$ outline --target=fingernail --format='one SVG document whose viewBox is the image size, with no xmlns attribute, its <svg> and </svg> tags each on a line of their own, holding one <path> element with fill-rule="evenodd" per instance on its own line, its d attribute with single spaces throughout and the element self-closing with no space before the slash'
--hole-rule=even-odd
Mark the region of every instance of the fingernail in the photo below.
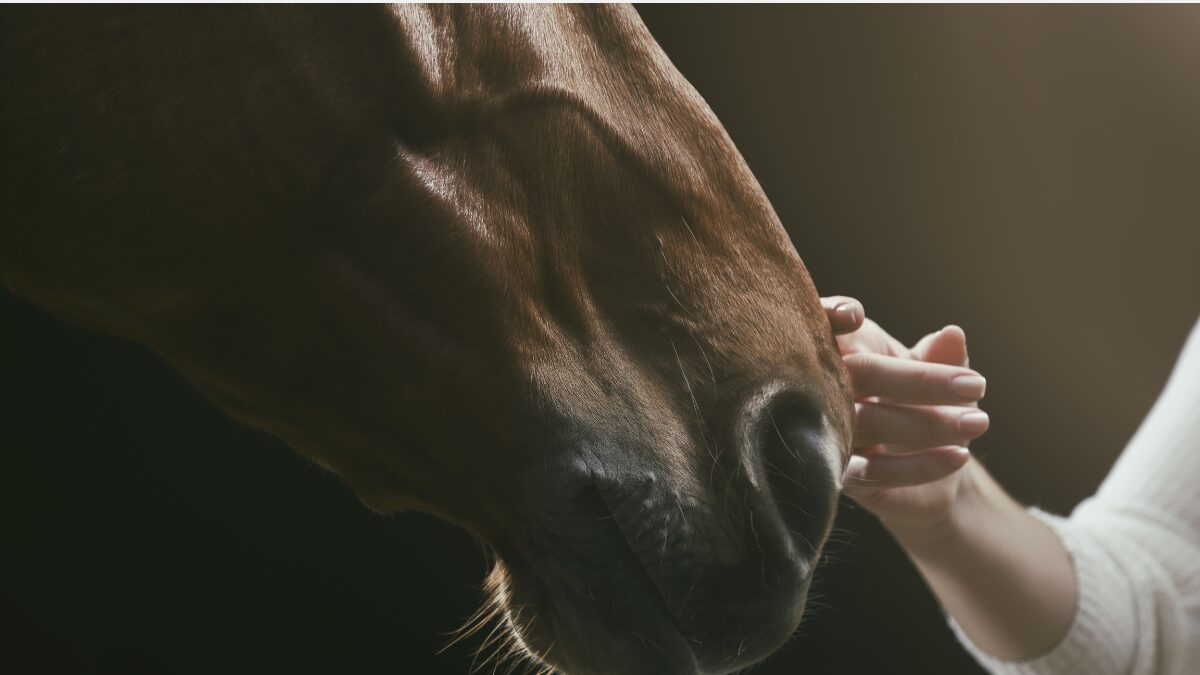
<svg viewBox="0 0 1200 675">
<path fill-rule="evenodd" d="M 986 379 L 977 375 L 961 375 L 951 379 L 951 390 L 957 395 L 964 398 L 972 400 L 977 400 L 983 397 L 986 390 Z"/>
<path fill-rule="evenodd" d="M 989 427 L 989 417 L 984 411 L 973 411 L 962 414 L 959 418 L 958 421 L 959 432 L 973 435 L 983 433 Z"/>
<path fill-rule="evenodd" d="M 859 315 L 862 306 L 854 302 L 847 302 L 849 303 L 844 303 L 835 308 L 835 313 L 853 323 L 856 323 L 860 320 Z"/>
</svg>

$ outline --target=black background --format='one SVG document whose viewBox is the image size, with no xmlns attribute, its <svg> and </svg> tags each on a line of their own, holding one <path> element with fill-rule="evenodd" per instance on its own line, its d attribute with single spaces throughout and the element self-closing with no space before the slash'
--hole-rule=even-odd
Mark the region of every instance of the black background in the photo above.
<svg viewBox="0 0 1200 675">
<path fill-rule="evenodd" d="M 1200 306 L 1200 43 L 1196 8 L 665 7 L 640 7 L 652 33 L 718 114 L 765 188 L 823 293 L 856 294 L 874 317 L 907 342 L 950 321 L 966 327 L 974 365 L 988 376 L 993 429 L 974 449 L 1015 496 L 1054 510 L 1067 510 L 1094 489 L 1156 395 Z M 478 639 L 435 653 L 476 605 L 485 562 L 479 546 L 464 534 L 423 515 L 370 515 L 345 488 L 272 438 L 226 419 L 145 348 L 71 327 L 8 295 L 0 298 L 0 621 L 0 670 L 16 673 L 464 673 Z M 844 504 L 807 620 L 797 637 L 757 673 L 976 673 L 955 643 L 919 578 L 870 516 Z"/>
</svg>

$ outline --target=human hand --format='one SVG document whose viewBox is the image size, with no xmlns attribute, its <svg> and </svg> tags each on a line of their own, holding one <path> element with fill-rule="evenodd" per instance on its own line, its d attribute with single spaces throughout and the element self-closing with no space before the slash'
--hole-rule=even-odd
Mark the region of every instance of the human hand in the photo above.
<svg viewBox="0 0 1200 675">
<path fill-rule="evenodd" d="M 881 519 L 889 528 L 907 530 L 929 529 L 943 522 L 958 495 L 964 473 L 961 469 L 971 461 L 966 444 L 986 431 L 990 420 L 976 405 L 986 389 L 985 379 L 969 368 L 964 332 L 952 325 L 925 336 L 910 350 L 866 317 L 861 305 L 852 299 L 838 296 L 822 299 L 850 375 L 856 398 L 854 453 L 846 472 L 844 492 Z"/>
</svg>

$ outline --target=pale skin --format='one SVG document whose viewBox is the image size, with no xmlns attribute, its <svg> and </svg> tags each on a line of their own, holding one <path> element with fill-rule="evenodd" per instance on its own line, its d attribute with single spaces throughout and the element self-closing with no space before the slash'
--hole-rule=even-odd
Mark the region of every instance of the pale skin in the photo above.
<svg viewBox="0 0 1200 675">
<path fill-rule="evenodd" d="M 852 380 L 856 399 L 855 454 L 846 473 L 845 493 L 877 517 L 907 552 L 943 607 L 978 647 L 1000 658 L 1016 661 L 1031 659 L 1050 651 L 1066 634 L 1076 613 L 1077 589 L 1071 561 L 1055 534 L 1008 495 L 966 449 L 967 443 L 987 431 L 988 418 L 976 407 L 985 390 L 984 378 L 969 368 L 965 334 L 954 325 L 927 335 L 909 349 L 867 318 L 860 302 L 836 295 L 822 300 Z"/>
</svg>

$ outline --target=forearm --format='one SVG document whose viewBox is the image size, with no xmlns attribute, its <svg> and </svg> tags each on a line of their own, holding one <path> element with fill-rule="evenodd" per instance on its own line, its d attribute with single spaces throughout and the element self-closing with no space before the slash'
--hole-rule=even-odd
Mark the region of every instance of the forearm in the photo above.
<svg viewBox="0 0 1200 675">
<path fill-rule="evenodd" d="M 1026 660 L 1050 651 L 1068 631 L 1076 611 L 1077 591 L 1071 560 L 1056 534 L 1006 494 L 974 459 L 963 469 L 964 477 L 948 519 L 936 527 L 916 530 L 884 522 L 912 559 L 945 610 L 976 645 L 990 654 L 1008 660 Z"/>
</svg>

